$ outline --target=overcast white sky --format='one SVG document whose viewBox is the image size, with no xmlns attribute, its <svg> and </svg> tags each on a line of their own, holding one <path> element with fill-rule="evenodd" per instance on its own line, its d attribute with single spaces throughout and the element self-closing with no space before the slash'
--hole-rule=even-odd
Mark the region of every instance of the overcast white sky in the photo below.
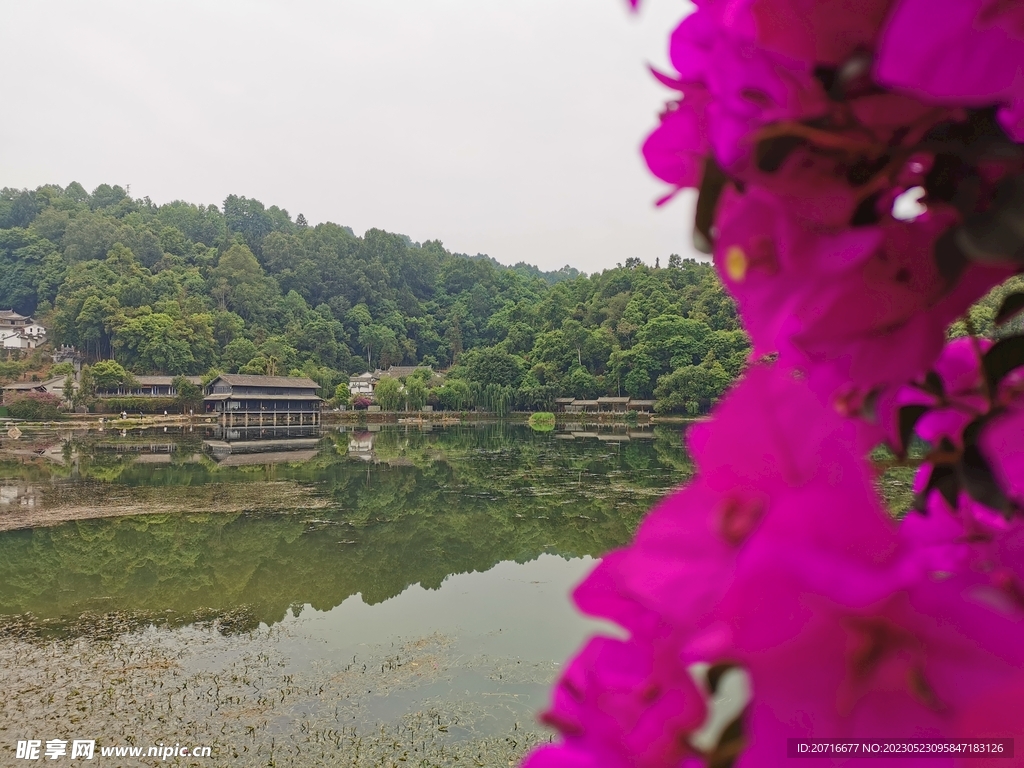
<svg viewBox="0 0 1024 768">
<path fill-rule="evenodd" d="M 524 260 L 550 270 L 568 264 L 591 273 L 634 255 L 650 263 L 673 252 L 695 256 L 690 247 L 692 196 L 679 199 L 658 211 L 652 205 L 664 188 L 646 173 L 638 148 L 668 93 L 648 76 L 646 62 L 664 66 L 668 32 L 689 6 L 680 0 L 649 0 L 639 17 L 627 12 L 625 0 L 285 0 L 63 0 L 1 1 L 0 70 L 4 72 L 4 118 L 0 123 L 0 186 L 29 187 L 77 180 L 90 190 L 102 182 L 130 186 L 133 197 L 220 204 L 228 194 L 246 195 L 306 216 L 311 223 L 332 220 L 361 233 L 371 226 L 406 234 L 415 240 L 440 239 L 452 251 L 489 254 L 505 264 Z"/>
</svg>

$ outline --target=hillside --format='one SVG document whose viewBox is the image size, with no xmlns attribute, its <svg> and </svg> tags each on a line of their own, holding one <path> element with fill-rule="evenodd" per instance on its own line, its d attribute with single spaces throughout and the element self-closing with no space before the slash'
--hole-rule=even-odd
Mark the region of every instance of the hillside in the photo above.
<svg viewBox="0 0 1024 768">
<path fill-rule="evenodd" d="M 34 190 L 0 190 L 0 307 L 38 316 L 50 329 L 53 342 L 74 345 L 94 360 L 115 359 L 134 373 L 201 374 L 212 370 L 252 372 L 302 372 L 320 381 L 327 393 L 353 373 L 394 364 L 426 363 L 440 369 L 451 366 L 448 399 L 466 406 L 486 395 L 526 409 L 548 405 L 558 396 L 594 397 L 606 394 L 660 399 L 663 409 L 702 411 L 741 368 L 749 345 L 711 266 L 672 255 L 663 268 L 651 268 L 625 253 L 624 266 L 588 276 L 570 267 L 547 273 L 523 262 L 506 268 L 487 256 L 469 257 L 447 251 L 439 240 L 415 243 L 405 236 L 372 229 L 359 238 L 350 228 L 332 223 L 309 226 L 302 215 L 232 194 L 219 206 L 176 201 L 163 205 L 129 197 L 123 188 L 102 184 L 90 193 L 75 182 L 65 188 L 50 184 Z"/>
</svg>

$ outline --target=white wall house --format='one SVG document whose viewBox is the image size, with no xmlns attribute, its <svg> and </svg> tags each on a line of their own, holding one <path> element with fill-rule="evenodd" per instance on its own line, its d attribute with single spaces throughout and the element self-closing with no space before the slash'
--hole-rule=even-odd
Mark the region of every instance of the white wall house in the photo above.
<svg viewBox="0 0 1024 768">
<path fill-rule="evenodd" d="M 23 316 L 12 310 L 0 310 L 0 346 L 4 349 L 34 349 L 45 341 L 46 333 L 45 327 L 33 321 L 31 317 Z"/>
<path fill-rule="evenodd" d="M 350 376 L 348 388 L 352 397 L 363 396 L 372 399 L 375 384 L 379 377 L 378 373 L 367 372 L 354 376 Z"/>
<path fill-rule="evenodd" d="M 33 349 L 37 346 L 38 342 L 31 337 L 26 336 L 17 331 L 10 329 L 0 329 L 0 346 L 4 349 Z"/>
</svg>

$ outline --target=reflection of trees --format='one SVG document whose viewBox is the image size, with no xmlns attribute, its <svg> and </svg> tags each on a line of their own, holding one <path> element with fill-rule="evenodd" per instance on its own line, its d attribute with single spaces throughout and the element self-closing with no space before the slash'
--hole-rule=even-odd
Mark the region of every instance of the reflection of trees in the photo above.
<svg viewBox="0 0 1024 768">
<path fill-rule="evenodd" d="M 386 600 L 415 582 L 436 589 L 448 574 L 486 570 L 502 560 L 528 561 L 547 551 L 565 556 L 599 555 L 627 540 L 644 512 L 664 490 L 681 481 L 684 475 L 661 460 L 656 441 L 619 446 L 554 440 L 521 427 L 492 425 L 428 433 L 384 429 L 375 440 L 376 465 L 347 458 L 345 434 L 329 439 L 313 461 L 272 467 L 219 468 L 205 463 L 171 464 L 154 473 L 151 468 L 125 463 L 113 483 L 209 485 L 211 493 L 222 493 L 226 483 L 263 480 L 273 470 L 275 480 L 291 480 L 311 487 L 334 502 L 310 520 L 298 516 L 162 515 L 89 521 L 0 535 L 0 612 L 74 616 L 86 610 L 194 611 L 199 609 L 232 610 L 244 605 L 268 623 L 280 620 L 290 605 L 307 603 L 326 610 L 358 592 L 368 604 Z M 102 461 L 95 464 L 106 475 L 112 467 Z"/>
</svg>

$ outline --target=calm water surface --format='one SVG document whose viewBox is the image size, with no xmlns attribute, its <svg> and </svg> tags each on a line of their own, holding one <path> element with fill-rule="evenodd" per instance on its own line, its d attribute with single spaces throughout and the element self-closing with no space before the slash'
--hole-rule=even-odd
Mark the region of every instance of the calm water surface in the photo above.
<svg viewBox="0 0 1024 768">
<path fill-rule="evenodd" d="M 533 721 L 562 662 L 596 626 L 573 613 L 566 595 L 603 553 L 627 541 L 647 508 L 690 475 L 677 428 L 599 430 L 573 426 L 544 434 L 504 423 L 471 426 L 239 433 L 196 431 L 70 435 L 0 445 L 0 525 L 10 529 L 0 534 L 0 681 L 9 697 L 0 704 L 0 759 L 18 738 L 97 738 L 101 744 L 211 744 L 215 758 L 186 765 L 508 765 L 548 734 Z"/>
</svg>

